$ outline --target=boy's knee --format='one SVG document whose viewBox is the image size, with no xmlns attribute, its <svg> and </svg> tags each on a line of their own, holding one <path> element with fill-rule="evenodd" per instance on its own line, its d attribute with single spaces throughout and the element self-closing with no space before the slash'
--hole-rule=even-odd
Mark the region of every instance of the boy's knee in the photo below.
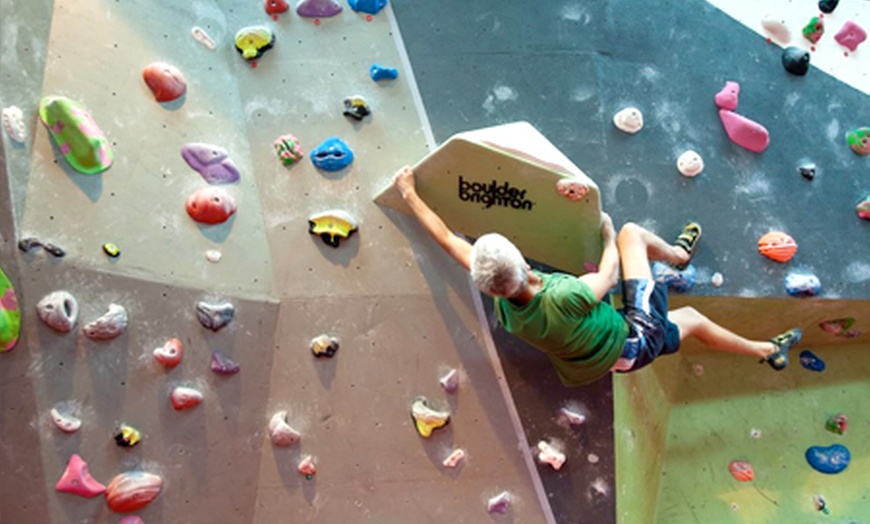
<svg viewBox="0 0 870 524">
<path fill-rule="evenodd" d="M 643 228 L 637 224 L 633 222 L 626 222 L 620 229 L 618 236 L 618 240 L 623 241 L 636 238 L 639 238 L 642 233 Z"/>
</svg>

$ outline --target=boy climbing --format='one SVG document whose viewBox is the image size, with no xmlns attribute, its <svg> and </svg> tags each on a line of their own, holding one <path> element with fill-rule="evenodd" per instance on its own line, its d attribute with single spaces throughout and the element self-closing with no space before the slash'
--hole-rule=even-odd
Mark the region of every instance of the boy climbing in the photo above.
<svg viewBox="0 0 870 524">
<path fill-rule="evenodd" d="M 702 232 L 699 224 L 691 222 L 684 227 L 673 245 L 634 223 L 626 223 L 617 235 L 609 215 L 603 214 L 601 230 L 603 248 L 598 271 L 578 277 L 563 273 L 546 273 L 531 269 L 518 249 L 506 238 L 496 233 L 483 234 L 473 245 L 452 233 L 440 218 L 416 193 L 414 172 L 406 165 L 394 175 L 394 185 L 420 223 L 444 250 L 469 272 L 477 288 L 494 298 L 494 309 L 505 330 L 545 352 L 553 364 L 562 383 L 570 387 L 592 382 L 610 372 L 628 372 L 642 368 L 661 355 L 675 353 L 685 338 L 694 337 L 712 349 L 755 357 L 779 371 L 788 365 L 788 352 L 801 339 L 801 329 L 791 329 L 767 341 L 749 340 L 718 325 L 690 306 L 668 311 L 667 288 L 653 279 L 649 260 L 661 260 L 679 268 L 687 266 L 695 251 Z M 621 266 L 624 310 L 618 311 L 603 300 L 618 281 Z"/>
</svg>

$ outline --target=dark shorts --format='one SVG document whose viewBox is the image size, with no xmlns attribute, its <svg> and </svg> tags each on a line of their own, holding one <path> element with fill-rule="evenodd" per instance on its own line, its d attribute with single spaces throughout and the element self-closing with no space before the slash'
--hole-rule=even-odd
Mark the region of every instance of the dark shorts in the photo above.
<svg viewBox="0 0 870 524">
<path fill-rule="evenodd" d="M 622 283 L 624 307 L 622 313 L 629 327 L 629 334 L 624 347 L 622 357 L 636 359 L 632 367 L 625 372 L 638 370 L 649 364 L 656 358 L 662 355 L 676 353 L 680 345 L 679 328 L 667 319 L 668 307 L 668 291 L 666 285 L 647 279 L 630 279 Z"/>
</svg>

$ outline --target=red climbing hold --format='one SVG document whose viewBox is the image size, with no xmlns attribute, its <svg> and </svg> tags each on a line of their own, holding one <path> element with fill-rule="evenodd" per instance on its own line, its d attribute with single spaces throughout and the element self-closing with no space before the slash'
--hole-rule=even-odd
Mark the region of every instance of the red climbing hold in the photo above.
<svg viewBox="0 0 870 524">
<path fill-rule="evenodd" d="M 73 454 L 70 458 L 62 476 L 56 485 L 56 490 L 60 492 L 70 493 L 89 498 L 105 493 L 106 487 L 97 481 L 90 475 L 87 463 L 78 454 Z"/>
<path fill-rule="evenodd" d="M 766 128 L 758 123 L 734 112 L 723 109 L 719 111 L 720 119 L 729 138 L 736 144 L 744 148 L 757 153 L 763 152 L 768 146 L 770 141 L 769 134 Z"/>
<path fill-rule="evenodd" d="M 748 482 L 754 480 L 754 470 L 751 464 L 746 461 L 732 461 L 728 467 L 729 471 L 734 478 L 740 482 Z"/>
<path fill-rule="evenodd" d="M 290 5 L 284 0 L 264 0 L 264 6 L 265 12 L 270 15 L 273 15 L 273 19 L 277 20 L 277 15 L 285 12 L 290 9 Z"/>
</svg>

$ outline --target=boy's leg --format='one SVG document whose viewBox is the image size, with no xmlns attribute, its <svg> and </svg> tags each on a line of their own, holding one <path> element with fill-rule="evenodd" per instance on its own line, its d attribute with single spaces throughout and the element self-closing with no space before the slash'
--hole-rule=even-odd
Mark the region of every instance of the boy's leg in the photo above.
<svg viewBox="0 0 870 524">
<path fill-rule="evenodd" d="M 689 259 L 689 253 L 681 247 L 670 244 L 660 237 L 640 226 L 634 223 L 629 222 L 622 227 L 617 237 L 617 244 L 619 251 L 623 279 L 652 279 L 652 273 L 649 260 L 660 260 L 675 265 L 685 264 Z"/>
</svg>

